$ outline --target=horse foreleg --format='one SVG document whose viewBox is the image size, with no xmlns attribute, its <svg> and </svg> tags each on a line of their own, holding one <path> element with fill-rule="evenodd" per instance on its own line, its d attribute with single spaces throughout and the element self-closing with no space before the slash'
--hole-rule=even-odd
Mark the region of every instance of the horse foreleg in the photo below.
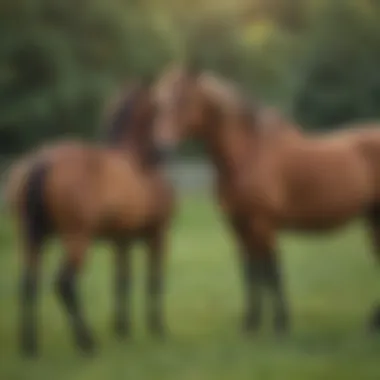
<svg viewBox="0 0 380 380">
<path fill-rule="evenodd" d="M 242 249 L 241 254 L 242 258 L 241 258 L 243 269 L 243 275 L 246 292 L 246 311 L 243 320 L 243 329 L 246 331 L 255 331 L 260 327 L 262 315 L 262 288 L 260 268 L 260 263 L 255 254 L 255 252 L 248 248 L 249 249 Z"/>
<path fill-rule="evenodd" d="M 165 243 L 165 230 L 162 228 L 157 228 L 150 232 L 147 238 L 148 250 L 148 261 L 147 294 L 147 315 L 148 327 L 153 334 L 163 335 L 164 331 L 163 314 L 162 310 L 163 282 L 164 259 L 165 249 L 164 245 Z"/>
<path fill-rule="evenodd" d="M 288 308 L 284 293 L 283 284 L 280 268 L 275 249 L 275 232 L 269 219 L 257 217 L 250 220 L 249 231 L 247 235 L 247 239 L 251 252 L 252 260 L 254 260 L 256 269 L 255 275 L 259 282 L 262 288 L 267 287 L 274 298 L 274 322 L 277 332 L 282 332 L 287 329 L 288 323 Z"/>
<path fill-rule="evenodd" d="M 37 350 L 36 311 L 37 285 L 40 266 L 40 259 L 42 239 L 38 239 L 38 241 L 28 242 L 25 250 L 24 265 L 25 265 L 21 280 L 20 299 L 21 303 L 21 329 L 20 333 L 21 345 L 21 349 L 24 354 L 30 356 L 36 354 Z"/>
<path fill-rule="evenodd" d="M 252 244 L 252 237 L 249 232 L 249 226 L 244 219 L 238 218 L 232 218 L 231 224 L 238 241 L 240 259 L 242 266 L 243 283 L 244 283 L 246 302 L 245 300 L 246 310 L 243 319 L 243 329 L 246 331 L 254 331 L 260 326 L 262 314 L 262 288 L 261 277 L 260 262 L 257 258 L 257 253 L 254 244 Z"/>
<path fill-rule="evenodd" d="M 279 261 L 275 251 L 272 250 L 267 252 L 263 258 L 263 274 L 264 280 L 266 284 L 271 292 L 274 299 L 274 325 L 277 332 L 280 333 L 285 332 L 288 328 L 289 319 L 288 314 L 288 308 L 286 298 L 284 293 L 283 278 L 282 280 L 281 266 L 279 265 Z"/>
<path fill-rule="evenodd" d="M 130 261 L 130 248 L 129 243 L 119 243 L 116 244 L 115 251 L 115 303 L 114 330 L 117 335 L 121 337 L 126 337 L 130 330 L 130 326 L 129 309 L 130 299 L 129 295 L 130 291 L 130 276 L 131 272 Z"/>
<path fill-rule="evenodd" d="M 88 238 L 78 233 L 68 235 L 63 242 L 66 249 L 66 256 L 57 278 L 57 293 L 66 311 L 67 311 L 74 335 L 74 338 L 77 344 L 83 351 L 88 352 L 92 351 L 94 344 L 92 336 L 84 320 L 81 309 L 77 293 L 77 283 L 78 275 L 81 269 L 88 246 Z"/>
</svg>

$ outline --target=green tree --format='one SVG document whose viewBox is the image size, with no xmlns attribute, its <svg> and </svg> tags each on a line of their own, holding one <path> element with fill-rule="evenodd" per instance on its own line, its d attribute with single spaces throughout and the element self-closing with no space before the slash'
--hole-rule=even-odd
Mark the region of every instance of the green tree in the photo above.
<svg viewBox="0 0 380 380">
<path fill-rule="evenodd" d="M 334 1 L 329 4 L 315 17 L 312 30 L 303 40 L 307 47 L 302 64 L 301 74 L 298 78 L 298 85 L 294 101 L 294 112 L 296 116 L 302 123 L 312 126 L 323 126 L 328 127 L 357 119 L 366 119 L 380 116 L 380 74 L 378 68 L 380 64 L 380 46 L 379 42 L 380 22 L 380 9 L 376 2 L 366 2 L 352 1 L 346 2 Z"/>
</svg>

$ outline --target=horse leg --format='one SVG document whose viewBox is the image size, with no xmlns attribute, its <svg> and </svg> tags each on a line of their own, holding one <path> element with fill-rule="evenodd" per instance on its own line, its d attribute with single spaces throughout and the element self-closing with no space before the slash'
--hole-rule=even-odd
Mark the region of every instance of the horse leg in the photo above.
<svg viewBox="0 0 380 380">
<path fill-rule="evenodd" d="M 250 248 L 251 260 L 255 262 L 256 269 L 254 274 L 257 279 L 261 293 L 265 286 L 270 290 L 274 298 L 275 310 L 274 322 L 277 332 L 282 332 L 287 329 L 288 323 L 288 318 L 287 303 L 284 295 L 282 278 L 276 252 L 274 248 L 275 242 L 274 230 L 270 220 L 265 218 L 261 218 L 257 216 L 250 221 L 249 230 L 247 236 L 247 240 Z"/>
<path fill-rule="evenodd" d="M 130 330 L 129 305 L 130 301 L 129 297 L 130 285 L 130 275 L 131 271 L 130 262 L 130 250 L 129 243 L 120 242 L 116 244 L 115 251 L 115 307 L 114 332 L 120 337 L 126 337 Z"/>
<path fill-rule="evenodd" d="M 24 189 L 24 198 L 23 207 L 20 214 L 19 226 L 22 233 L 25 266 L 22 278 L 21 291 L 21 347 L 23 352 L 28 355 L 34 355 L 37 351 L 36 316 L 36 309 L 37 287 L 40 265 L 42 244 L 47 236 L 50 229 L 48 210 L 46 207 L 44 194 L 45 182 L 48 169 L 47 165 L 43 162 L 39 162 L 31 167 Z"/>
<path fill-rule="evenodd" d="M 252 331 L 257 330 L 261 322 L 262 310 L 262 293 L 260 263 L 257 257 L 254 247 L 251 243 L 248 227 L 242 220 L 236 219 L 232 221 L 232 226 L 237 237 L 239 245 L 240 259 L 242 266 L 242 271 L 246 297 L 246 310 L 243 319 L 243 329 L 246 331 Z"/>
<path fill-rule="evenodd" d="M 162 306 L 163 286 L 163 280 L 164 250 L 165 236 L 163 228 L 155 228 L 147 235 L 148 255 L 148 267 L 147 290 L 147 295 L 148 299 L 147 304 L 147 317 L 149 330 L 154 334 L 163 335 L 164 329 Z"/>
<path fill-rule="evenodd" d="M 243 328 L 247 331 L 254 331 L 258 329 L 261 323 L 262 313 L 262 289 L 260 267 L 260 263 L 252 249 L 247 249 L 242 252 L 243 273 L 246 291 L 246 310 L 243 322 Z"/>
<path fill-rule="evenodd" d="M 85 254 L 87 250 L 89 241 L 86 235 L 76 233 L 66 236 L 63 242 L 66 250 L 66 256 L 58 275 L 56 285 L 58 296 L 61 301 L 64 308 L 68 314 L 75 340 L 80 349 L 81 349 L 85 352 L 92 352 L 94 344 L 92 336 L 83 318 L 79 300 L 77 294 L 77 278 L 83 264 Z"/>
<path fill-rule="evenodd" d="M 285 332 L 288 328 L 289 321 L 288 312 L 288 307 L 284 291 L 281 269 L 277 255 L 274 250 L 269 250 L 263 258 L 263 274 L 264 280 L 268 288 L 271 292 L 274 299 L 274 324 L 275 330 L 279 333 Z"/>
<path fill-rule="evenodd" d="M 376 256 L 377 260 L 380 260 L 380 203 L 372 207 L 368 215 L 368 219 L 370 230 L 372 237 L 372 243 L 374 252 Z M 380 330 L 380 305 L 376 305 L 370 324 L 370 328 L 374 330 Z"/>
<path fill-rule="evenodd" d="M 32 356 L 36 354 L 37 350 L 36 314 L 37 285 L 39 273 L 41 257 L 42 235 L 40 238 L 32 239 L 26 243 L 24 266 L 21 282 L 21 292 L 20 296 L 21 306 L 21 330 L 20 332 L 21 346 L 22 353 L 28 356 Z"/>
</svg>

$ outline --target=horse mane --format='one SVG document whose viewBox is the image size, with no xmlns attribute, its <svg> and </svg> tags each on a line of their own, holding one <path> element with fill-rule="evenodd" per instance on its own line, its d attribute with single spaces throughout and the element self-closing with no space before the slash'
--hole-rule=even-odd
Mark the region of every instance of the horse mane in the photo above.
<svg viewBox="0 0 380 380">
<path fill-rule="evenodd" d="M 216 99 L 220 102 L 223 107 L 241 107 L 241 105 L 246 103 L 246 99 L 243 99 L 242 91 L 238 88 L 237 84 L 233 83 L 233 82 L 220 77 L 213 73 L 209 72 L 205 72 L 200 75 L 200 82 L 203 89 L 210 97 Z"/>
<path fill-rule="evenodd" d="M 221 109 L 233 112 L 239 111 L 251 120 L 252 130 L 258 130 L 265 134 L 275 132 L 283 132 L 297 134 L 300 132 L 299 126 L 289 120 L 278 110 L 272 107 L 266 106 L 256 98 L 254 98 L 236 82 L 221 76 L 211 71 L 196 71 L 194 76 L 200 85 L 201 89 L 208 98 L 215 101 Z M 173 88 L 175 82 L 188 75 L 194 75 L 191 71 L 187 70 L 186 66 L 182 66 L 179 64 L 172 64 L 165 69 L 157 85 L 158 96 L 166 97 L 165 92 L 161 92 L 162 89 Z"/>
<path fill-rule="evenodd" d="M 257 100 L 248 95 L 246 91 L 241 88 L 236 82 L 231 81 L 209 72 L 205 72 L 200 75 L 200 82 L 201 86 L 207 95 L 212 99 L 216 99 L 221 107 L 226 110 L 239 110 L 254 120 L 257 114 L 260 110 L 261 106 Z"/>
<path fill-rule="evenodd" d="M 163 100 L 169 96 L 171 96 L 171 94 L 167 92 L 167 88 L 174 88 L 176 83 L 189 73 L 187 72 L 185 67 L 177 63 L 172 63 L 167 66 L 157 80 L 157 81 L 153 87 L 154 96 L 158 99 L 162 99 Z"/>
<path fill-rule="evenodd" d="M 134 128 L 145 128 L 142 122 L 137 120 L 134 116 L 136 111 L 136 104 L 139 100 L 141 95 L 150 84 L 141 80 L 133 85 L 123 86 L 120 92 L 116 94 L 109 104 L 107 109 L 106 126 L 106 133 L 105 140 L 108 145 L 115 147 L 126 142 L 126 138 L 132 140 L 132 136 L 136 136 Z M 140 158 L 142 164 L 148 167 L 155 166 L 161 162 L 157 148 L 149 139 L 142 141 L 130 141 L 135 144 L 139 145 L 141 157 Z M 127 133 L 133 131 L 133 133 Z"/>
<path fill-rule="evenodd" d="M 186 76 L 195 76 L 199 82 L 204 92 L 212 99 L 216 99 L 220 105 L 229 109 L 233 107 L 240 107 L 249 105 L 252 106 L 255 104 L 240 87 L 238 84 L 220 76 L 213 72 L 209 71 L 195 71 L 195 75 L 190 69 L 183 65 L 177 63 L 169 65 L 163 72 L 158 81 L 157 88 L 160 96 L 160 90 L 167 87 L 172 88 L 174 83 Z"/>
<path fill-rule="evenodd" d="M 111 101 L 106 111 L 105 129 L 106 131 L 105 139 L 108 144 L 113 145 L 119 143 L 122 138 L 126 136 L 128 130 L 133 128 L 132 118 L 134 107 L 142 86 L 139 84 L 130 86 L 130 84 L 124 86 Z"/>
<path fill-rule="evenodd" d="M 251 97 L 236 83 L 220 77 L 213 73 L 206 72 L 200 75 L 201 81 L 201 85 L 205 92 L 212 98 L 216 99 L 223 109 L 239 110 L 252 118 L 252 125 L 255 129 L 259 128 L 264 133 L 270 133 L 274 131 L 279 132 L 283 132 L 295 134 L 299 134 L 301 130 L 300 126 L 286 118 L 284 114 L 275 108 L 266 106 L 258 100 Z"/>
</svg>

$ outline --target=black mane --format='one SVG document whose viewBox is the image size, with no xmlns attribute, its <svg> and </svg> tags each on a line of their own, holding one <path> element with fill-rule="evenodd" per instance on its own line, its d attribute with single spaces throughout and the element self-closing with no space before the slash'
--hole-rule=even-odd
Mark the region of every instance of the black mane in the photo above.
<svg viewBox="0 0 380 380">
<path fill-rule="evenodd" d="M 112 145 L 119 143 L 121 139 L 125 136 L 129 129 L 133 127 L 133 112 L 135 107 L 135 103 L 140 93 L 139 88 L 134 88 L 126 93 L 119 102 L 117 109 L 112 114 L 110 119 L 107 123 L 106 130 L 107 131 L 106 138 L 106 142 Z"/>
<path fill-rule="evenodd" d="M 106 133 L 105 142 L 111 146 L 116 146 L 128 138 L 132 138 L 133 133 L 127 134 L 134 128 L 143 128 L 150 127 L 147 125 L 138 125 L 137 127 L 133 112 L 135 112 L 137 103 L 144 89 L 144 84 L 139 85 L 126 91 L 118 102 L 106 125 Z M 161 158 L 156 147 L 154 146 L 152 142 L 148 142 L 141 152 L 142 156 L 141 159 L 144 164 L 149 166 L 158 164 L 161 162 Z M 138 144 L 137 140 L 135 143 Z"/>
</svg>

